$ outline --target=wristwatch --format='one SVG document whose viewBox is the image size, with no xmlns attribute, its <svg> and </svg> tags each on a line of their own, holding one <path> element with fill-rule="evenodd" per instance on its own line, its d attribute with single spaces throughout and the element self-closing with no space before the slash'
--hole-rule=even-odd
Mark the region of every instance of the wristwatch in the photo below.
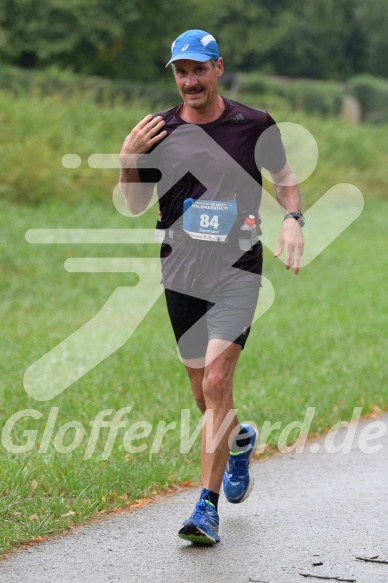
<svg viewBox="0 0 388 583">
<path fill-rule="evenodd" d="M 289 212 L 285 214 L 284 219 L 285 220 L 289 218 L 293 218 L 298 221 L 299 224 L 302 228 L 305 224 L 305 219 L 302 213 L 298 212 Z"/>
</svg>

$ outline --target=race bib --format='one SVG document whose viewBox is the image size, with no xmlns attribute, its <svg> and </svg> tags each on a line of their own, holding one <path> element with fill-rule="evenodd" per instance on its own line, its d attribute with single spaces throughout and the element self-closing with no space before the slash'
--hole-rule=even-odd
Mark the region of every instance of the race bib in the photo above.
<svg viewBox="0 0 388 583">
<path fill-rule="evenodd" d="M 234 223 L 237 216 L 237 205 L 235 199 L 227 202 L 219 201 L 210 201 L 206 200 L 189 198 L 184 201 L 183 230 L 194 239 L 200 239 L 210 241 L 224 241 L 229 233 Z"/>
</svg>

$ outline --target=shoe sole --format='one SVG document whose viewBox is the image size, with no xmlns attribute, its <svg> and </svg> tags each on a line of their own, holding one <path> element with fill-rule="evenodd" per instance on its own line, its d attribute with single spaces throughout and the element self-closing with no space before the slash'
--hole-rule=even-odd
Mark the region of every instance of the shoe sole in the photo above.
<svg viewBox="0 0 388 583">
<path fill-rule="evenodd" d="M 207 545 L 212 545 L 218 543 L 220 539 L 217 540 L 210 537 L 203 531 L 193 524 L 189 524 L 184 527 L 178 532 L 178 536 L 184 540 L 187 540 L 193 543 Z"/>
<path fill-rule="evenodd" d="M 248 471 L 249 479 L 249 484 L 247 490 L 242 498 L 237 500 L 230 500 L 225 496 L 227 500 L 229 503 L 238 504 L 244 502 L 249 496 L 253 488 L 254 484 L 254 478 L 252 473 L 251 472 L 251 467 L 249 466 L 249 473 Z M 255 440 L 252 448 L 251 451 L 252 452 L 249 459 L 249 464 L 251 463 L 251 460 L 253 456 L 256 449 L 259 437 L 259 433 L 255 426 L 250 426 L 254 428 L 255 432 Z"/>
</svg>

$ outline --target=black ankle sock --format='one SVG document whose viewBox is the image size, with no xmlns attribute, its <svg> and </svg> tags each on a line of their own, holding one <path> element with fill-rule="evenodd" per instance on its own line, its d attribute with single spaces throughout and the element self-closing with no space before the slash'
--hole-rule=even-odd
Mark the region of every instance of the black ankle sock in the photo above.
<svg viewBox="0 0 388 583">
<path fill-rule="evenodd" d="M 216 511 L 218 510 L 218 506 L 219 494 L 210 490 L 206 490 L 204 487 L 201 492 L 201 498 L 206 492 L 206 497 L 214 506 Z"/>
<path fill-rule="evenodd" d="M 249 433 L 249 432 L 250 431 L 243 427 L 241 427 L 239 432 L 235 440 L 236 446 L 239 448 L 247 448 L 250 442 L 250 438 L 245 438 L 241 437 L 241 438 L 238 436 L 243 436 L 244 434 Z M 241 449 L 238 450 L 241 451 Z"/>
</svg>

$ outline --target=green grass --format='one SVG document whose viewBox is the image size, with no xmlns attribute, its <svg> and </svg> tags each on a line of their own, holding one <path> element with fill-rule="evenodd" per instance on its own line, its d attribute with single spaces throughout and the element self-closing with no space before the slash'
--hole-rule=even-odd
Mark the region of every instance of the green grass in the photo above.
<svg viewBox="0 0 388 583">
<path fill-rule="evenodd" d="M 24 233 L 29 228 L 72 227 L 127 227 L 132 220 L 147 226 L 154 221 L 155 210 L 137 219 L 123 218 L 111 207 L 101 202 L 82 202 L 73 206 L 56 202 L 32 207 L 1 203 L 1 251 L 3 259 L 1 270 L 2 313 L 1 414 L 4 422 L 21 409 L 34 409 L 42 414 L 40 419 L 20 419 L 11 433 L 14 444 L 25 444 L 28 438 L 22 432 L 27 429 L 38 431 L 33 449 L 23 454 L 11 454 L 3 448 L 0 455 L 0 508 L 2 523 L 0 548 L 5 551 L 37 537 L 59 532 L 86 520 L 97 512 L 122 506 L 169 485 L 199 478 L 198 441 L 188 453 L 180 453 L 180 409 L 192 411 L 191 431 L 200 419 L 193 401 L 183 367 L 178 359 L 163 300 L 159 300 L 126 345 L 50 402 L 39 402 L 27 397 L 22 382 L 24 371 L 29 365 L 94 315 L 117 286 L 132 284 L 126 274 L 70 274 L 63 269 L 63 261 L 70 256 L 129 256 L 129 248 L 115 246 L 31 245 L 25 242 Z M 354 406 L 363 406 L 364 413 L 377 406 L 383 408 L 388 405 L 386 351 L 387 328 L 384 259 L 386 244 L 385 216 L 388 203 L 367 201 L 364 213 L 345 233 L 297 277 L 285 270 L 283 264 L 266 253 L 265 274 L 275 287 L 275 304 L 253 327 L 247 348 L 242 355 L 235 379 L 235 403 L 242 419 L 253 419 L 260 428 L 265 420 L 281 421 L 283 429 L 289 421 L 302 420 L 308 406 L 316 407 L 310 433 L 322 432 L 338 420 L 350 419 Z M 124 429 L 119 431 L 109 459 L 101 460 L 108 429 L 102 429 L 92 458 L 83 460 L 91 422 L 100 410 L 111 409 L 113 413 L 125 406 L 131 406 L 126 429 L 134 422 L 144 420 L 152 424 L 152 434 L 135 445 L 147 444 L 145 452 L 129 454 L 123 446 Z M 54 440 L 59 428 L 69 421 L 76 421 L 84 426 L 85 435 L 78 448 L 68 454 L 56 452 Z M 177 422 L 177 428 L 167 433 L 158 454 L 149 454 L 158 421 Z M 51 407 L 60 408 L 46 454 L 38 452 Z M 269 445 L 275 448 L 280 430 L 271 435 Z M 144 250 L 136 246 L 131 252 L 141 256 Z M 65 439 L 65 445 L 74 439 L 71 431 Z"/>
<path fill-rule="evenodd" d="M 162 296 L 127 343 L 52 401 L 42 402 L 30 398 L 23 389 L 23 375 L 28 366 L 94 316 L 117 287 L 135 284 L 130 274 L 67 273 L 62 265 L 67 257 L 156 256 L 154 246 L 77 245 L 30 245 L 23 236 L 31 228 L 105 228 L 150 227 L 155 224 L 156 208 L 137 218 L 121 217 L 110 201 L 117 179 L 117 170 L 93 170 L 86 165 L 89 154 L 117 152 L 130 128 L 149 111 L 144 107 L 100 106 L 80 99 L 13 97 L 0 92 L 0 137 L 2 162 L 0 172 L 0 281 L 1 305 L 0 416 L 1 426 L 16 412 L 33 408 L 40 417 L 19 419 L 12 432 L 13 443 L 23 445 L 29 438 L 26 430 L 37 431 L 33 449 L 21 455 L 0 448 L 0 550 L 5 551 L 37 537 L 60 532 L 102 511 L 120 507 L 174 484 L 199 478 L 198 441 L 188 453 L 180 453 L 180 410 L 191 409 L 191 431 L 200 419 L 175 347 Z M 265 252 L 265 275 L 275 287 L 275 304 L 253 327 L 247 348 L 243 353 L 235 376 L 235 403 L 242 419 L 253 419 L 260 428 L 265 420 L 285 424 L 303 418 L 308 406 L 317 407 L 310 433 L 321 432 L 338 420 L 349 419 L 355 406 L 363 406 L 364 413 L 375 407 L 387 408 L 386 363 L 387 311 L 385 285 L 387 167 L 385 163 L 385 127 L 353 127 L 336 120 L 319 120 L 267 106 L 278 121 L 292 121 L 303 124 L 316 136 L 321 154 L 316 171 L 302 186 L 305 209 L 337 182 L 353 182 L 365 194 L 366 204 L 362 217 L 297 277 L 285 271 L 283 264 Z M 109 429 L 102 429 L 91 459 L 83 459 L 93 420 L 100 411 L 111 408 L 112 414 L 124 407 L 131 407 L 126 428 L 120 429 L 108 460 L 101 459 Z M 151 435 L 136 442 L 147 445 L 145 452 L 129 454 L 122 439 L 128 426 L 141 420 L 151 423 Z M 69 422 L 77 422 L 85 432 L 79 447 L 70 453 L 57 452 L 58 430 Z M 149 455 L 159 421 L 177 422 L 177 427 L 167 433 L 157 454 Z M 58 407 L 58 415 L 46 453 L 38 453 L 52 407 Z M 68 171 L 60 165 L 63 153 L 76 152 L 83 158 L 81 168 Z M 269 445 L 275 448 L 280 430 L 270 436 Z M 65 436 L 64 446 L 73 440 L 73 430 Z"/>
</svg>

